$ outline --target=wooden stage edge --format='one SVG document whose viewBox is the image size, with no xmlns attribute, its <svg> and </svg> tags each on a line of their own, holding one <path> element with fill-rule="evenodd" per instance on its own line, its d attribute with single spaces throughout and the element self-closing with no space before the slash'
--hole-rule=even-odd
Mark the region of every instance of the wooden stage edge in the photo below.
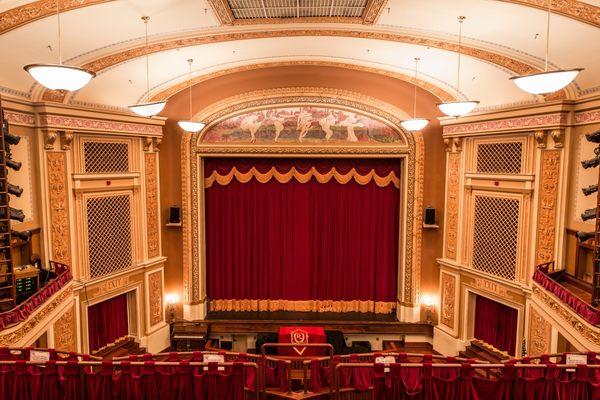
<svg viewBox="0 0 600 400">
<path fill-rule="evenodd" d="M 294 326 L 298 325 L 309 326 L 320 326 L 327 330 L 336 330 L 341 331 L 345 334 L 403 334 L 433 336 L 433 326 L 425 323 L 409 323 L 396 321 L 395 316 L 367 315 L 338 315 L 334 316 L 330 313 L 324 315 L 317 313 L 285 313 L 285 315 L 264 315 L 253 313 L 233 313 L 209 313 L 205 320 L 195 322 L 206 327 L 211 334 L 240 333 L 259 333 L 278 332 L 280 326 Z"/>
</svg>

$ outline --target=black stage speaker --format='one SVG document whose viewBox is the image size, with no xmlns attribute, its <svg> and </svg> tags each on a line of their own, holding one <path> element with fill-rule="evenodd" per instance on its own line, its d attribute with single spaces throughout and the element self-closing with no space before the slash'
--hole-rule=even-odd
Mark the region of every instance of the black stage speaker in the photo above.
<svg viewBox="0 0 600 400">
<path fill-rule="evenodd" d="M 436 212 L 435 208 L 428 206 L 427 206 L 425 210 L 425 219 L 424 224 L 427 225 L 435 225 L 436 221 Z"/>
<path fill-rule="evenodd" d="M 176 224 L 181 223 L 181 218 L 180 207 L 178 206 L 171 206 L 169 212 L 169 223 Z"/>
</svg>

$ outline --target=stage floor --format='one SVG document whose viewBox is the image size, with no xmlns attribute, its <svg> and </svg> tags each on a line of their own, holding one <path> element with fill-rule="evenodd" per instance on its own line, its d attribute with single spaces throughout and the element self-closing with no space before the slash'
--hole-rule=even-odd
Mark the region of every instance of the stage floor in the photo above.
<svg viewBox="0 0 600 400">
<path fill-rule="evenodd" d="M 398 321 L 395 314 L 351 313 L 323 313 L 301 312 L 209 312 L 203 322 L 207 325 L 210 333 L 245 333 L 268 332 L 278 332 L 279 327 L 293 325 L 321 326 L 326 330 L 338 330 L 348 334 L 359 334 L 386 333 L 393 334 L 432 335 L 432 326 L 424 323 L 407 323 Z"/>
</svg>

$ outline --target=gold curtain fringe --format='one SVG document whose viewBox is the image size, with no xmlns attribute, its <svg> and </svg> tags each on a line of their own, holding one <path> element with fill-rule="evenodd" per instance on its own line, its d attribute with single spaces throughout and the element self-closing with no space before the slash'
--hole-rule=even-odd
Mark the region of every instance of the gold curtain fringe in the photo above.
<svg viewBox="0 0 600 400">
<path fill-rule="evenodd" d="M 379 314 L 387 314 L 393 312 L 396 308 L 396 302 L 376 302 L 369 300 L 365 301 L 357 300 L 344 301 L 324 300 L 291 300 L 237 299 L 217 299 L 215 300 L 210 300 L 209 305 L 211 311 L 233 311 L 237 312 L 244 311 L 279 311 L 312 312 L 359 312 L 364 313 L 373 312 Z"/>
<path fill-rule="evenodd" d="M 362 175 L 353 168 L 345 174 L 338 172 L 334 166 L 328 173 L 321 173 L 314 167 L 305 173 L 298 172 L 294 166 L 287 172 L 283 173 L 279 172 L 276 167 L 272 167 L 269 171 L 262 173 L 253 167 L 246 173 L 239 172 L 234 166 L 226 175 L 221 175 L 217 171 L 213 171 L 209 177 L 205 178 L 205 188 L 211 187 L 215 182 L 223 186 L 229 184 L 234 178 L 243 184 L 248 182 L 254 177 L 259 183 L 267 183 L 273 178 L 282 183 L 287 183 L 293 178 L 302 183 L 306 183 L 314 176 L 319 183 L 326 183 L 333 179 L 342 184 L 346 184 L 353 178 L 359 185 L 365 185 L 374 180 L 377 186 L 382 187 L 392 184 L 398 189 L 400 185 L 400 181 L 394 171 L 390 171 L 386 176 L 378 176 L 373 168 L 369 173 Z"/>
</svg>

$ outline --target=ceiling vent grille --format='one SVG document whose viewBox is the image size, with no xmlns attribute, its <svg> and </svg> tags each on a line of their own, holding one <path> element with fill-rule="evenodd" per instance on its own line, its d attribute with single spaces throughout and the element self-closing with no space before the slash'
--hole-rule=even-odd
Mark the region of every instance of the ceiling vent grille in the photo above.
<svg viewBox="0 0 600 400">
<path fill-rule="evenodd" d="M 290 18 L 323 17 L 361 17 L 368 2 L 367 0 L 228 0 L 228 3 L 236 19 Z"/>
</svg>

